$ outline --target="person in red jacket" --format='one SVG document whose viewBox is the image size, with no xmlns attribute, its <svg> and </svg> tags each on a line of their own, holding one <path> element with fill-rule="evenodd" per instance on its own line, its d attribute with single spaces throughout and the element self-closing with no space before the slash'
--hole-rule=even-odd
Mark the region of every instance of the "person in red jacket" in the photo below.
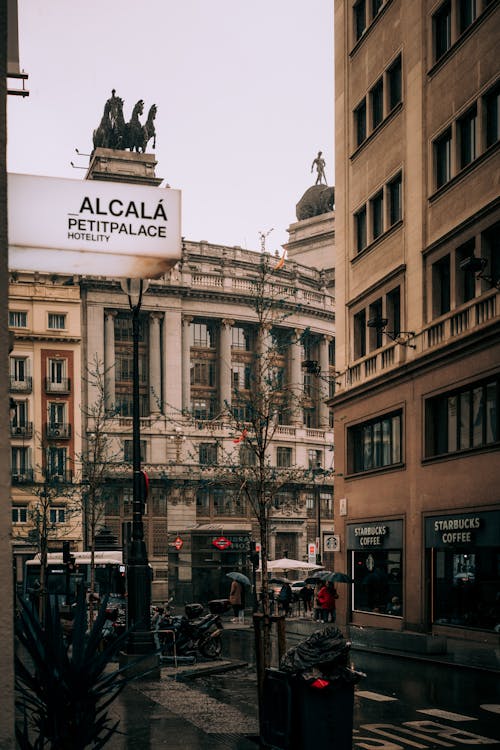
<svg viewBox="0 0 500 750">
<path fill-rule="evenodd" d="M 338 594 L 332 583 L 326 583 L 321 588 L 317 595 L 317 599 L 321 612 L 321 617 L 323 622 L 326 623 L 330 620 L 335 623 L 336 615 L 336 599 L 338 599 Z"/>
</svg>

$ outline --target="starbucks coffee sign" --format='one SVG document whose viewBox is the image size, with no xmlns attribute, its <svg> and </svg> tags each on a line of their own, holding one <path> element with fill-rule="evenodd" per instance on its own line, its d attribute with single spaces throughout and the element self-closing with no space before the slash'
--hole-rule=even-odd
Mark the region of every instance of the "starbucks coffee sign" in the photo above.
<svg viewBox="0 0 500 750">
<path fill-rule="evenodd" d="M 156 278 L 170 269 L 181 258 L 181 192 L 173 189 L 94 180 L 74 180 L 17 174 L 9 174 L 8 182 L 9 269 L 58 273 L 107 275 L 115 277 Z"/>
</svg>

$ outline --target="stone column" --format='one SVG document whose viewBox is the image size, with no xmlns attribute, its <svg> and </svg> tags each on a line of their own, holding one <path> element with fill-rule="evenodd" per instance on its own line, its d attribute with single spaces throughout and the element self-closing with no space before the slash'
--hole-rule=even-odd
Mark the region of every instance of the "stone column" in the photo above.
<svg viewBox="0 0 500 750">
<path fill-rule="evenodd" d="M 150 414 L 159 414 L 162 410 L 161 364 L 160 326 L 160 323 L 163 316 L 157 312 L 151 312 L 149 316 L 149 396 Z"/>
<path fill-rule="evenodd" d="M 105 310 L 105 325 L 104 336 L 105 340 L 104 359 L 104 386 L 105 404 L 106 410 L 111 411 L 115 408 L 115 382 L 116 378 L 115 363 L 115 339 L 114 324 L 117 314 L 117 310 Z"/>
<path fill-rule="evenodd" d="M 193 319 L 191 316 L 183 316 L 182 321 L 182 409 L 189 412 L 191 408 L 191 398 L 190 375 L 191 370 L 190 351 L 190 324 Z"/>
<path fill-rule="evenodd" d="M 178 420 L 182 408 L 182 326 L 181 311 L 177 309 L 167 309 L 165 313 L 163 325 L 163 394 L 164 414 Z"/>
<path fill-rule="evenodd" d="M 231 353 L 233 320 L 223 319 L 220 326 L 219 353 L 219 360 L 218 364 L 219 370 L 219 381 L 220 407 L 221 411 L 227 408 L 231 409 L 231 393 L 232 389 L 231 376 Z"/>
<path fill-rule="evenodd" d="M 290 388 L 292 401 L 291 416 L 292 425 L 301 426 L 303 425 L 302 404 L 304 391 L 303 388 L 303 375 L 301 365 L 301 359 L 302 355 L 300 339 L 302 332 L 299 328 L 294 330 L 294 338 L 289 349 L 289 356 Z"/>
<path fill-rule="evenodd" d="M 329 385 L 330 381 L 329 374 L 329 347 L 332 337 L 325 335 L 320 339 L 319 346 L 319 350 L 320 378 L 318 391 L 319 395 L 319 402 L 317 406 L 319 412 L 318 416 L 319 418 L 318 422 L 320 428 L 325 429 L 329 428 L 329 408 L 325 402 L 329 397 Z"/>
</svg>

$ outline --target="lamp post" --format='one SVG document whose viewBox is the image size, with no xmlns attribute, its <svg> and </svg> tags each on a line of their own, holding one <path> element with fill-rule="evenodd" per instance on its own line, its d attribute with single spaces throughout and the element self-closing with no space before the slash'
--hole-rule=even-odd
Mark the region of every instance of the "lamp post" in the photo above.
<svg viewBox="0 0 500 750">
<path fill-rule="evenodd" d="M 127 294 L 132 315 L 133 353 L 132 432 L 133 464 L 133 505 L 132 532 L 128 550 L 127 581 L 128 605 L 128 628 L 134 628 L 128 639 L 127 654 L 145 654 L 154 652 L 154 643 L 151 631 L 150 611 L 151 597 L 151 578 L 144 535 L 143 514 L 143 506 L 145 499 L 145 485 L 144 476 L 141 470 L 140 439 L 139 361 L 139 314 L 143 295 L 147 290 L 149 282 L 142 279 L 125 279 L 121 281 L 122 290 Z"/>
</svg>

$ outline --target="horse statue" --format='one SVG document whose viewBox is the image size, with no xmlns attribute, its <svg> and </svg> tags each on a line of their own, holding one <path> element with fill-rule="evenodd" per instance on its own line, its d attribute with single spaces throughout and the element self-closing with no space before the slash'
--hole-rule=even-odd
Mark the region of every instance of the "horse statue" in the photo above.
<svg viewBox="0 0 500 750">
<path fill-rule="evenodd" d="M 101 147 L 105 148 L 118 149 L 123 148 L 122 144 L 125 130 L 125 123 L 123 115 L 123 99 L 114 95 L 117 92 L 113 88 L 111 98 L 106 101 L 102 118 L 98 128 L 94 130 L 93 137 L 93 142 L 94 148 Z"/>
<path fill-rule="evenodd" d="M 156 116 L 157 108 L 156 104 L 153 104 L 150 109 L 148 113 L 148 118 L 142 129 L 142 141 L 140 147 L 143 153 L 145 153 L 148 141 L 153 137 L 153 141 L 152 148 L 154 149 L 156 145 L 154 120 Z M 139 147 L 137 150 L 139 151 Z"/>
<path fill-rule="evenodd" d="M 134 107 L 130 121 L 126 124 L 122 147 L 124 149 L 129 148 L 131 152 L 135 150 L 139 152 L 139 148 L 142 144 L 143 136 L 143 127 L 138 117 L 143 114 L 144 108 L 144 102 L 141 98 Z"/>
</svg>

